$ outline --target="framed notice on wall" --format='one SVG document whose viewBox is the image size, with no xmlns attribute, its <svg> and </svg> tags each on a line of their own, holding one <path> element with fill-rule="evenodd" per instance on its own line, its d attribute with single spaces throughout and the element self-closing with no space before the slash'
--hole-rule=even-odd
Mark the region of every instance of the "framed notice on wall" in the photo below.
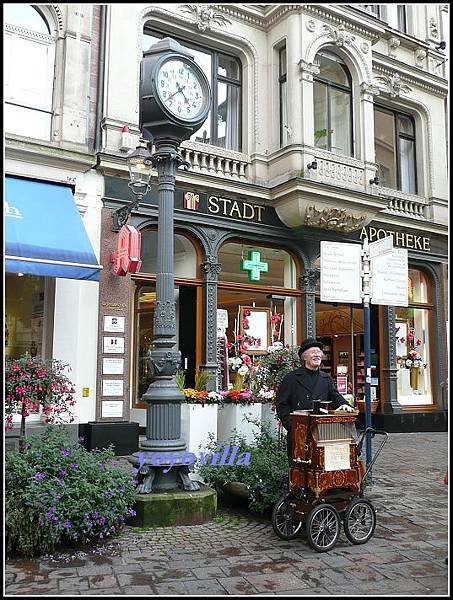
<svg viewBox="0 0 453 600">
<path fill-rule="evenodd" d="M 244 346 L 243 352 L 247 354 L 265 354 L 271 342 L 271 310 L 268 308 L 261 308 L 241 306 L 239 313 L 239 333 L 243 338 L 242 343 Z"/>
</svg>

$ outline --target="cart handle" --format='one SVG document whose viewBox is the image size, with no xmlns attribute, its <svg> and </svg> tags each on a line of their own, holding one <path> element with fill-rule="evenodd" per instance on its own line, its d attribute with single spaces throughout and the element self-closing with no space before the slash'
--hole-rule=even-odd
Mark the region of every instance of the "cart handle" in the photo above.
<svg viewBox="0 0 453 600">
<path fill-rule="evenodd" d="M 357 445 L 358 456 L 362 451 L 363 442 L 365 437 L 368 432 L 370 432 L 373 438 L 376 434 L 379 435 L 383 435 L 384 437 L 383 441 L 378 449 L 375 453 L 362 478 L 362 482 L 364 482 L 368 473 L 371 469 L 375 461 L 382 450 L 387 441 L 388 437 L 388 433 L 384 431 L 375 429 L 371 427 L 367 427 L 362 434 Z"/>
</svg>

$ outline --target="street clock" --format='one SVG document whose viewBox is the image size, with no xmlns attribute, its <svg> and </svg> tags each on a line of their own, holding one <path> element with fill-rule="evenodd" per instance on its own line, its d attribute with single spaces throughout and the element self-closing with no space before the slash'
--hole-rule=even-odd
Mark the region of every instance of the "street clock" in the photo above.
<svg viewBox="0 0 453 600">
<path fill-rule="evenodd" d="M 211 92 L 208 80 L 201 68 L 196 64 L 188 50 L 171 38 L 164 38 L 145 52 L 141 63 L 140 82 L 140 130 L 145 138 L 154 140 L 163 139 L 172 139 L 180 141 L 187 139 L 202 126 L 208 115 L 211 104 Z"/>
</svg>

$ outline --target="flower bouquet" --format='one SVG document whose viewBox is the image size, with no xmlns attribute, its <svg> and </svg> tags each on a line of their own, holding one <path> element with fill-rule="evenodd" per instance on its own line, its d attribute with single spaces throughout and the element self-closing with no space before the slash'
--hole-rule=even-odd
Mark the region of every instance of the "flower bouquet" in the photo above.
<svg viewBox="0 0 453 600">
<path fill-rule="evenodd" d="M 260 401 L 253 393 L 250 388 L 246 388 L 241 390 L 233 389 L 221 392 L 220 393 L 222 397 L 225 404 L 237 404 L 244 405 L 253 404 Z"/>
</svg>

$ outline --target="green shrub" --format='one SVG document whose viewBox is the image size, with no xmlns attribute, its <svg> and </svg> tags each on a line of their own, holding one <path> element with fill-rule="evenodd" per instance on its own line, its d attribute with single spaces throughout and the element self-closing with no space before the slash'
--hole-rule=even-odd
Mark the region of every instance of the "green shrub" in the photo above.
<svg viewBox="0 0 453 600">
<path fill-rule="evenodd" d="M 204 481 L 213 487 L 222 485 L 226 483 L 240 482 L 246 486 L 250 494 L 249 507 L 253 512 L 263 513 L 271 508 L 287 489 L 288 475 L 288 461 L 285 447 L 280 448 L 277 439 L 272 436 L 269 424 L 254 420 L 246 417 L 248 421 L 256 425 L 259 431 L 255 433 L 253 442 L 249 445 L 245 439 L 234 431 L 227 443 L 231 446 L 237 445 L 239 447 L 237 455 L 246 452 L 250 452 L 250 465 L 223 465 L 219 466 L 208 464 L 200 466 L 199 472 Z M 217 450 L 218 444 L 210 433 L 209 452 Z"/>
<path fill-rule="evenodd" d="M 88 451 L 78 443 L 73 443 L 61 426 L 50 426 L 42 436 L 32 436 L 24 453 L 10 451 L 5 454 L 5 530 L 7 551 L 29 556 L 52 552 L 58 545 L 76 543 L 87 543 L 100 540 L 117 532 L 123 526 L 126 519 L 136 513 L 132 508 L 136 499 L 135 482 L 132 471 L 118 465 L 112 449 Z"/>
</svg>

